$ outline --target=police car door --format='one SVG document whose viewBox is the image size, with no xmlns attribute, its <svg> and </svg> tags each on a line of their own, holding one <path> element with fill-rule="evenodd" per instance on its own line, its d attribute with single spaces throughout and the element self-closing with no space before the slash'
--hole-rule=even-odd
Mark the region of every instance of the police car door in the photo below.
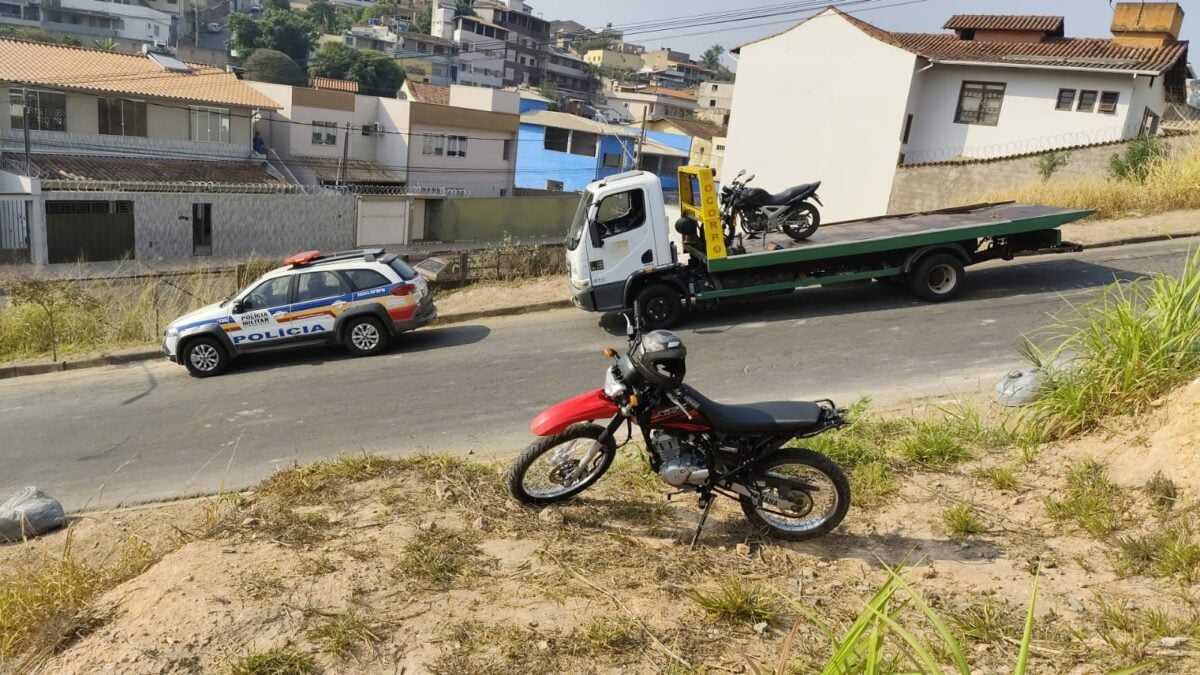
<svg viewBox="0 0 1200 675">
<path fill-rule="evenodd" d="M 293 277 L 285 276 L 263 281 L 243 296 L 237 304 L 233 317 L 236 328 L 229 336 L 238 348 L 243 348 L 277 342 L 287 336 L 278 320 L 288 311 Z"/>
<path fill-rule="evenodd" d="M 298 275 L 295 297 L 290 311 L 289 331 L 298 337 L 320 339 L 332 336 L 337 317 L 350 302 L 349 289 L 337 273 L 330 271 L 311 271 Z"/>
</svg>

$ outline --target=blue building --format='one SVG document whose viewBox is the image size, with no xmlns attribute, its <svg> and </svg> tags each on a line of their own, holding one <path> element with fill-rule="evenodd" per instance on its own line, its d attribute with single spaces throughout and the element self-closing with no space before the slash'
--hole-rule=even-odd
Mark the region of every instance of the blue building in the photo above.
<svg viewBox="0 0 1200 675">
<path fill-rule="evenodd" d="M 548 190 L 579 191 L 592 181 L 634 168 L 639 132 L 630 128 L 613 125 L 565 113 L 548 111 L 531 106 L 522 113 L 518 139 L 516 187 Z M 690 139 L 680 135 L 658 132 L 648 132 L 642 151 L 640 167 L 659 175 L 665 191 L 678 191 L 677 169 L 687 162 Z"/>
</svg>

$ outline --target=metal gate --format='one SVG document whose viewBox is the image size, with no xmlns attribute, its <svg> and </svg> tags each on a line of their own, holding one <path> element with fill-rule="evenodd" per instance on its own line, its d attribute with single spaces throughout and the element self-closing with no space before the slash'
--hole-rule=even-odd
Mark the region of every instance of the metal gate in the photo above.
<svg viewBox="0 0 1200 675">
<path fill-rule="evenodd" d="M 45 205 L 48 258 L 48 263 L 133 259 L 135 246 L 133 202 L 129 201 L 47 201 Z"/>
<path fill-rule="evenodd" d="M 29 236 L 29 211 L 32 201 L 23 199 L 0 199 L 0 263 L 30 263 Z"/>
</svg>

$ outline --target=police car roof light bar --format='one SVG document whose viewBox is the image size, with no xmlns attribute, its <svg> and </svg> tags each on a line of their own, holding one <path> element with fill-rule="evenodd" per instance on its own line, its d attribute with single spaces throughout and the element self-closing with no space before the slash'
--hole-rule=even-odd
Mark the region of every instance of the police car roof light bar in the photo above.
<svg viewBox="0 0 1200 675">
<path fill-rule="evenodd" d="M 313 250 L 297 254 L 287 258 L 283 261 L 285 265 L 289 265 L 295 267 L 303 266 L 321 257 L 320 251 Z"/>
</svg>

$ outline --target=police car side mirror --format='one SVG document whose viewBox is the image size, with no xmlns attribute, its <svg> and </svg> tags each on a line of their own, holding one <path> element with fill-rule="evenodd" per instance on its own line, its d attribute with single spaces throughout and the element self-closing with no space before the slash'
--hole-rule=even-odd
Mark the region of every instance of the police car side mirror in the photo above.
<svg viewBox="0 0 1200 675">
<path fill-rule="evenodd" d="M 240 314 L 244 312 L 245 308 L 244 301 L 240 299 L 235 300 L 232 306 L 232 313 L 236 314 Z"/>
</svg>

